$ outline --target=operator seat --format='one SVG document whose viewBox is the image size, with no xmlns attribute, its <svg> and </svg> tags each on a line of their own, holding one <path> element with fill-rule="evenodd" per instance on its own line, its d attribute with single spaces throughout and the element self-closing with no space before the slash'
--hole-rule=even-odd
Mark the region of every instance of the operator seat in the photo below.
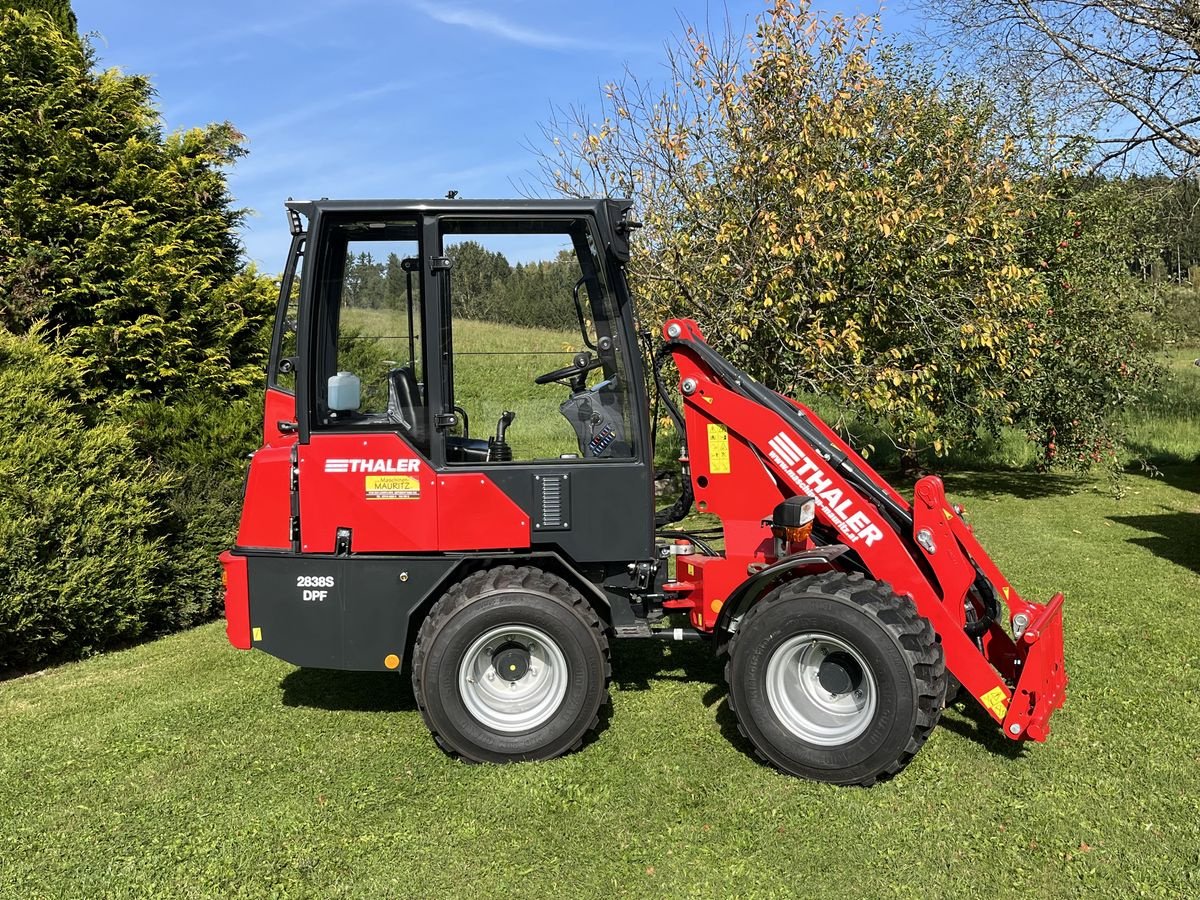
<svg viewBox="0 0 1200 900">
<path fill-rule="evenodd" d="M 402 366 L 388 371 L 388 399 L 387 410 L 389 418 L 402 424 L 414 441 L 419 444 L 424 444 L 426 437 L 426 427 L 424 409 L 419 385 L 411 366 Z"/>
<path fill-rule="evenodd" d="M 429 453 L 424 406 L 419 385 L 411 366 L 402 366 L 388 371 L 388 401 L 387 412 L 389 419 L 402 425 L 415 445 L 424 453 Z M 488 458 L 488 441 L 455 436 L 446 436 L 446 452 L 448 461 L 461 463 L 486 462 Z"/>
</svg>

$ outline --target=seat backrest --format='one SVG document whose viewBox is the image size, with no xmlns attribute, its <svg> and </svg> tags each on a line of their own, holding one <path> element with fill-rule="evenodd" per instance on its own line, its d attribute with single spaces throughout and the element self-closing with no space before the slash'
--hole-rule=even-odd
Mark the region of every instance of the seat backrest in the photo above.
<svg viewBox="0 0 1200 900">
<path fill-rule="evenodd" d="M 418 382 L 410 365 L 389 370 L 388 376 L 388 411 L 390 415 L 400 421 L 415 441 L 424 443 L 426 432 L 424 410 Z"/>
</svg>

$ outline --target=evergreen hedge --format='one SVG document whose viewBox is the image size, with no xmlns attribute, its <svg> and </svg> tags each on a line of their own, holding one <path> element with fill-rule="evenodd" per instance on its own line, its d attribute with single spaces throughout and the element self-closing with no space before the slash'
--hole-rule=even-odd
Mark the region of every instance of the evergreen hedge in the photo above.
<svg viewBox="0 0 1200 900">
<path fill-rule="evenodd" d="M 77 388 L 77 376 L 69 358 L 52 347 L 37 329 L 22 337 L 0 329 L 0 479 L 0 653 L 0 669 L 31 666 L 68 648 L 76 655 L 140 637 L 154 621 L 170 617 L 166 610 L 175 601 L 164 589 L 171 568 L 165 552 L 166 501 L 178 484 L 138 454 L 131 427 L 119 422 L 88 423 L 64 398 Z"/>
<path fill-rule="evenodd" d="M 277 284 L 245 265 L 236 233 L 244 213 L 232 205 L 225 174 L 242 152 L 241 136 L 228 122 L 165 135 L 148 79 L 95 69 L 92 50 L 75 34 L 68 3 L 0 0 L 0 401 L 7 417 L 0 429 L 0 569 L 6 593 L 0 603 L 0 672 L 61 660 L 195 623 L 220 611 L 218 552 L 234 540 L 246 454 L 258 443 L 262 382 Z"/>
</svg>

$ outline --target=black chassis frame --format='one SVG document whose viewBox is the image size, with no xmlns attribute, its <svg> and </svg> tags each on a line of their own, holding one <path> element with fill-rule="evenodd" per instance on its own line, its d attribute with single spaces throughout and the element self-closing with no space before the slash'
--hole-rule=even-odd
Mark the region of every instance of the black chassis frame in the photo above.
<svg viewBox="0 0 1200 900">
<path fill-rule="evenodd" d="M 442 339 L 449 303 L 448 270 L 440 266 L 439 224 L 440 218 L 582 218 L 592 221 L 608 284 L 616 296 L 619 314 L 617 339 L 625 343 L 636 457 L 631 460 L 576 460 L 530 463 L 486 463 L 478 466 L 534 521 L 536 517 L 535 477 L 567 475 L 573 506 L 570 527 L 531 533 L 531 549 L 509 553 L 361 554 L 353 552 L 335 555 L 238 548 L 233 551 L 247 557 L 251 623 L 263 636 L 254 646 L 295 665 L 348 670 L 384 670 L 389 653 L 406 659 L 424 614 L 449 586 L 476 570 L 496 565 L 534 565 L 564 577 L 589 600 L 619 635 L 646 635 L 648 626 L 634 613 L 642 595 L 654 591 L 657 569 L 654 528 L 653 459 L 647 387 L 634 310 L 623 270 L 628 258 L 629 201 L 600 199 L 472 201 L 449 200 L 288 201 L 287 207 L 309 221 L 307 229 L 294 234 L 281 294 L 268 382 L 275 383 L 287 297 L 299 252 L 304 252 L 306 274 L 324 271 L 322 225 L 354 215 L 408 217 L 421 221 L 421 275 L 425 321 L 421 336 L 427 370 L 446 373 L 450 348 Z M 315 316 L 317 277 L 304 277 L 300 290 L 296 369 L 297 433 L 301 445 L 310 442 L 315 411 L 317 338 Z M 436 470 L 471 471 L 474 465 L 449 464 L 434 421 L 435 414 L 453 412 L 446 378 L 426 377 L 429 453 L 413 447 Z M 325 603 L 298 603 L 301 577 L 332 576 L 334 584 Z"/>
</svg>

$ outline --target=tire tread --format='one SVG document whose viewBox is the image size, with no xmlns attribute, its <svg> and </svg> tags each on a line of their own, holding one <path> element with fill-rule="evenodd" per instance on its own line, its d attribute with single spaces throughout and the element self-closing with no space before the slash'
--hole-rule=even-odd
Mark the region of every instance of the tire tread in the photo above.
<svg viewBox="0 0 1200 900">
<path fill-rule="evenodd" d="M 943 652 L 930 622 L 919 614 L 912 600 L 896 594 L 889 583 L 865 579 L 864 574 L 834 571 L 789 582 L 752 605 L 732 637 L 724 673 L 727 684 L 731 684 L 733 660 L 737 654 L 738 640 L 748 620 L 770 607 L 793 599 L 800 594 L 832 594 L 852 601 L 894 634 L 913 674 L 917 688 L 915 725 L 907 743 L 895 760 L 882 770 L 864 778 L 846 783 L 868 786 L 893 777 L 905 768 L 927 740 L 939 720 L 947 685 L 947 674 Z M 768 764 L 775 765 L 759 747 L 738 713 L 734 690 L 729 690 L 727 697 L 740 734 L 753 746 L 757 757 Z"/>
<path fill-rule="evenodd" d="M 601 713 L 609 703 L 612 671 L 610 650 L 606 627 L 588 601 L 561 577 L 530 566 L 505 565 L 476 572 L 453 585 L 434 604 L 420 626 L 414 645 L 412 671 L 414 696 L 423 720 L 438 747 L 453 758 L 473 761 L 448 743 L 439 732 L 431 718 L 424 702 L 421 681 L 425 650 L 442 627 L 456 614 L 471 603 L 497 592 L 519 590 L 553 597 L 573 611 L 587 626 L 599 644 L 603 660 L 604 680 L 596 713 L 578 739 L 563 752 L 568 753 L 579 750 L 600 725 Z"/>
</svg>

